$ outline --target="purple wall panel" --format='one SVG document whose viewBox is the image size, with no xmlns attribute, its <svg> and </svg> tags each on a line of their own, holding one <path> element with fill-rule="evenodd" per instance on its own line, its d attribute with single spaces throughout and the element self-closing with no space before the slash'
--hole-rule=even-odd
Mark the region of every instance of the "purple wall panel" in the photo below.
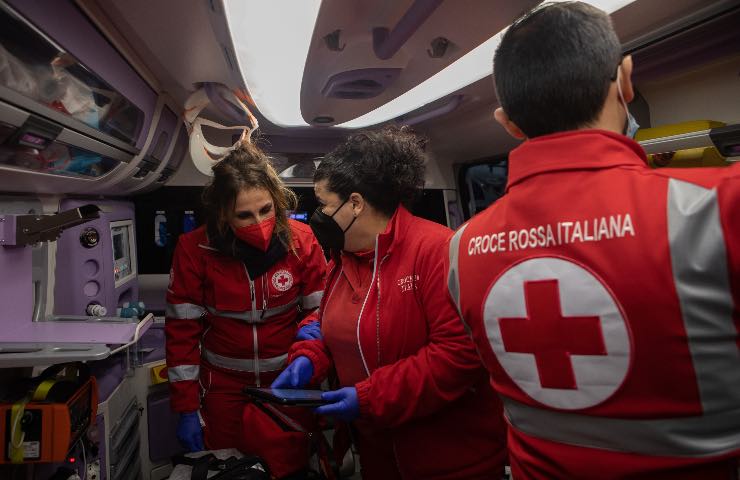
<svg viewBox="0 0 740 480">
<path fill-rule="evenodd" d="M 31 247 L 6 247 L 0 246 L 0 341 L 7 341 L 12 334 L 24 325 L 32 322 L 33 310 L 32 252 Z"/>
<path fill-rule="evenodd" d="M 175 454 L 182 453 L 182 449 L 177 441 L 176 431 L 178 418 L 177 414 L 173 412 L 170 407 L 170 399 L 168 391 L 161 391 L 148 396 L 147 401 L 149 452 L 149 456 L 152 462 L 158 462 L 169 459 Z"/>
<path fill-rule="evenodd" d="M 92 375 L 94 375 L 97 381 L 99 400 L 100 403 L 105 402 L 109 398 L 111 394 L 123 380 L 127 371 L 127 367 L 124 363 L 124 356 L 118 355 L 99 361 L 89 363 Z"/>
<path fill-rule="evenodd" d="M 136 144 L 136 148 L 142 148 L 151 124 L 157 99 L 156 93 L 132 68 L 127 62 L 101 34 L 71 0 L 10 0 L 7 2 L 86 66 L 100 76 L 144 112 L 145 120 Z"/>
<path fill-rule="evenodd" d="M 147 363 L 164 360 L 166 355 L 165 346 L 165 338 L 164 323 L 153 323 L 146 333 L 142 335 L 139 345 L 140 350 L 152 348 L 153 350 L 143 355 L 143 362 Z"/>
</svg>

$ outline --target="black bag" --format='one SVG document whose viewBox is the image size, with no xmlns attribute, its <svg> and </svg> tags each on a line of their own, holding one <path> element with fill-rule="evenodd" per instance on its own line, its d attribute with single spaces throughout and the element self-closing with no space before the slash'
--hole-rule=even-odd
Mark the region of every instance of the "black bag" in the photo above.
<svg viewBox="0 0 740 480">
<path fill-rule="evenodd" d="M 230 457 L 224 460 L 220 460 L 212 454 L 210 454 L 197 458 L 193 458 L 182 456 L 177 456 L 173 458 L 173 465 L 182 464 L 192 466 L 191 480 L 270 480 L 270 476 L 268 468 L 261 458 L 254 456 L 247 456 L 242 458 Z M 218 473 L 208 478 L 209 471 L 217 471 Z"/>
</svg>

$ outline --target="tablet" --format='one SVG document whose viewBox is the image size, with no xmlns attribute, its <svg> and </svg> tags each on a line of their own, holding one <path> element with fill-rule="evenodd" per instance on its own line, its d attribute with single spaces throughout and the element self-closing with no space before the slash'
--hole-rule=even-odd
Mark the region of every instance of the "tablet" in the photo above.
<svg viewBox="0 0 740 480">
<path fill-rule="evenodd" d="M 304 406 L 320 406 L 328 403 L 321 399 L 322 390 L 287 389 L 280 389 L 249 387 L 244 387 L 243 392 L 248 395 L 265 402 L 283 405 Z"/>
</svg>

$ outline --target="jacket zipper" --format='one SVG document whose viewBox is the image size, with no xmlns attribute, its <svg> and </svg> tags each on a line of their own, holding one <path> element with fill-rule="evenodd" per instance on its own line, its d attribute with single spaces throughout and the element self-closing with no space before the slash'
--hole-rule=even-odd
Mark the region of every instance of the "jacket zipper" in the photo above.
<svg viewBox="0 0 740 480">
<path fill-rule="evenodd" d="M 360 336 L 360 330 L 361 320 L 363 316 L 367 301 L 372 290 L 372 285 L 375 284 L 378 267 L 378 236 L 376 236 L 375 244 L 372 279 L 357 319 L 356 334 L 357 343 L 362 362 L 367 375 L 370 376 L 370 372 L 362 347 Z M 376 311 L 377 313 L 377 306 Z"/>
<path fill-rule="evenodd" d="M 376 335 L 377 357 L 379 367 L 381 363 L 380 333 L 380 316 L 381 294 L 381 285 L 380 281 L 382 265 L 389 256 L 387 253 L 381 260 L 377 268 L 377 279 L 376 284 L 378 300 L 376 308 Z M 397 449 L 396 441 L 393 436 L 391 440 L 393 451 L 393 455 L 396 468 L 401 475 L 400 463 Z"/>
<path fill-rule="evenodd" d="M 251 301 L 251 306 L 252 316 L 251 314 L 253 333 L 253 343 L 254 365 L 255 383 L 257 387 L 261 387 L 259 364 L 259 355 L 258 348 L 259 346 L 256 320 L 257 316 L 256 310 L 256 296 L 254 283 L 249 274 L 245 264 L 244 266 L 245 272 L 249 282 Z"/>
<path fill-rule="evenodd" d="M 377 292 L 376 319 L 376 337 L 377 359 L 377 365 L 380 366 L 381 364 L 380 331 L 380 317 L 381 293 L 381 284 L 380 286 L 381 271 L 380 270 L 384 261 L 388 258 L 387 254 L 381 259 L 377 269 L 377 277 L 376 284 Z"/>
</svg>

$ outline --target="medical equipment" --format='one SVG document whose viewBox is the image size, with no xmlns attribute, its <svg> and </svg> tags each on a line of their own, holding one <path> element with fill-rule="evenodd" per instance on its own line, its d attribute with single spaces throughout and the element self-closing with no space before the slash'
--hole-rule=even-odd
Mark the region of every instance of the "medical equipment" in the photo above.
<svg viewBox="0 0 740 480">
<path fill-rule="evenodd" d="M 49 368 L 37 377 L 19 382 L 6 392 L 0 404 L 0 442 L 3 446 L 3 454 L 0 458 L 0 463 L 30 463 L 61 462 L 66 460 L 68 452 L 90 425 L 96 414 L 98 400 L 95 378 L 90 375 L 86 367 L 60 364 Z M 71 376 L 72 370 L 77 370 Z"/>
</svg>

